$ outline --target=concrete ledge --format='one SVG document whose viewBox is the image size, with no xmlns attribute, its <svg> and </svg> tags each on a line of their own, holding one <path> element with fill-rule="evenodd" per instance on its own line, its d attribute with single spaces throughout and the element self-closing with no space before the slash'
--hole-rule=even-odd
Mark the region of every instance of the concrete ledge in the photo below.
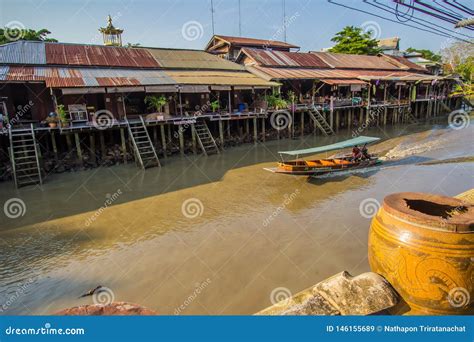
<svg viewBox="0 0 474 342">
<path fill-rule="evenodd" d="M 350 275 L 346 270 L 329 278 L 295 295 L 257 313 L 255 315 L 368 315 L 378 313 L 395 306 L 399 301 L 399 296 L 389 283 L 381 276 L 375 273 L 370 272 L 354 277 Z"/>
</svg>

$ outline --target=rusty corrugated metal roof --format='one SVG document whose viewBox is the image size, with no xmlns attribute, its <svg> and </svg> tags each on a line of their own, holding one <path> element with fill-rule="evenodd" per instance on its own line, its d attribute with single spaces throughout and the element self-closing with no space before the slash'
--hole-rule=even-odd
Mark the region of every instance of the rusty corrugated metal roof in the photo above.
<svg viewBox="0 0 474 342">
<path fill-rule="evenodd" d="M 158 62 L 146 49 L 140 48 L 130 48 L 92 45 L 69 44 L 59 43 L 45 43 L 46 64 L 61 65 L 101 66 L 120 67 L 129 67 L 156 68 L 161 66 Z"/>
<path fill-rule="evenodd" d="M 299 48 L 299 46 L 280 41 L 269 39 L 257 39 L 253 38 L 239 37 L 219 35 L 214 35 L 211 41 L 215 38 L 220 39 L 232 44 L 240 46 L 265 46 L 270 47 L 291 48 Z"/>
<path fill-rule="evenodd" d="M 83 87 L 106 86 L 152 85 L 173 84 L 177 83 L 163 71 L 159 70 L 110 69 L 100 68 L 81 68 L 61 67 L 17 66 L 7 66 L 8 70 L 4 71 L 4 76 L 0 80 L 9 81 L 44 81 L 48 87 Z"/>
<path fill-rule="evenodd" d="M 334 68 L 353 69 L 369 69 L 390 70 L 394 70 L 399 69 L 393 64 L 389 62 L 382 57 L 376 56 L 362 55 L 344 54 L 340 53 L 320 52 L 310 52 L 320 58 L 329 65 Z"/>
<path fill-rule="evenodd" d="M 204 51 L 196 50 L 171 49 L 149 48 L 145 48 L 159 63 L 163 68 L 180 69 L 208 69 L 231 70 L 244 70 L 244 67 L 236 63 L 224 59 Z"/>
<path fill-rule="evenodd" d="M 374 70 L 358 69 L 328 69 L 294 68 L 267 67 L 259 66 L 248 66 L 247 69 L 256 75 L 267 80 L 301 79 L 385 79 L 390 79 L 403 78 L 413 80 L 418 80 L 425 79 L 431 75 L 421 74 L 405 71 Z"/>
<path fill-rule="evenodd" d="M 257 49 L 245 48 L 241 52 L 254 60 L 260 65 L 267 66 L 290 67 L 324 68 L 328 68 L 331 67 L 320 58 L 314 54 L 310 53 L 289 52 L 283 51 L 277 51 Z"/>
<path fill-rule="evenodd" d="M 426 69 L 421 66 L 414 63 L 407 59 L 407 58 L 399 56 L 387 55 L 383 55 L 383 57 L 401 67 L 402 68 L 418 71 L 426 73 Z"/>
</svg>

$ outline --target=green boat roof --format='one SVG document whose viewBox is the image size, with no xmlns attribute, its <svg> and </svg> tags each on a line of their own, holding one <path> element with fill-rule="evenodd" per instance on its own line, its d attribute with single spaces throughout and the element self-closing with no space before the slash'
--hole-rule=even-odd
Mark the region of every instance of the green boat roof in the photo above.
<svg viewBox="0 0 474 342">
<path fill-rule="evenodd" d="M 277 153 L 282 154 L 290 155 L 294 156 L 297 155 L 314 154 L 328 151 L 341 149 L 349 147 L 352 147 L 356 145 L 361 145 L 371 143 L 380 140 L 380 138 L 376 137 L 360 136 L 355 138 L 328 145 L 317 147 L 305 149 L 289 151 L 280 151 Z"/>
</svg>

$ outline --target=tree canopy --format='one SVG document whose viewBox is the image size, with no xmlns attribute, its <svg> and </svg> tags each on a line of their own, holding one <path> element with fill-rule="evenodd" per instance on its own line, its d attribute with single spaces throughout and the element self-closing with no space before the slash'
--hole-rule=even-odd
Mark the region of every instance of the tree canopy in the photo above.
<svg viewBox="0 0 474 342">
<path fill-rule="evenodd" d="M 430 50 L 426 49 L 418 49 L 410 47 L 410 48 L 407 49 L 406 52 L 410 53 L 414 52 L 419 53 L 423 56 L 422 57 L 428 60 L 435 62 L 441 62 L 442 58 L 441 59 L 441 55 L 437 54 Z"/>
<path fill-rule="evenodd" d="M 448 72 L 454 72 L 460 74 L 463 78 L 465 82 L 472 83 L 474 78 L 474 44 L 471 42 L 455 42 L 441 50 L 442 62 L 443 60 L 445 71 Z"/>
<path fill-rule="evenodd" d="M 337 44 L 328 51 L 332 52 L 341 53 L 375 55 L 381 52 L 381 50 L 378 46 L 378 40 L 371 38 L 371 32 L 365 32 L 360 28 L 352 26 L 346 26 L 330 40 Z"/>
<path fill-rule="evenodd" d="M 0 29 L 0 45 L 20 40 L 34 41 L 38 41 L 57 42 L 57 39 L 47 37 L 52 33 L 46 29 L 35 30 L 31 29 L 11 28 L 5 27 Z"/>
</svg>

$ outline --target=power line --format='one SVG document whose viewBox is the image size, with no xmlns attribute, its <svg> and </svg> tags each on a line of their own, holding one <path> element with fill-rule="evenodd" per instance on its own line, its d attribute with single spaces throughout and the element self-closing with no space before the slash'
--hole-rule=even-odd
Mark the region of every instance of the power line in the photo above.
<svg viewBox="0 0 474 342">
<path fill-rule="evenodd" d="M 211 0 L 211 14 L 212 30 L 212 34 L 215 35 L 214 18 L 214 9 L 213 0 Z"/>
<path fill-rule="evenodd" d="M 447 33 L 441 33 L 433 31 L 432 30 L 419 27 L 405 23 L 400 22 L 392 19 L 363 10 L 342 4 L 338 3 L 333 0 L 326 0 L 329 2 L 333 4 L 344 8 L 353 10 L 373 16 L 392 22 L 405 26 L 413 28 L 422 31 L 430 33 L 447 38 L 451 38 L 462 41 L 466 42 L 470 42 L 468 41 L 463 39 L 455 36 L 453 36 Z"/>
<path fill-rule="evenodd" d="M 417 17 L 413 16 L 410 20 L 415 23 L 436 31 L 442 33 L 447 33 L 436 29 L 438 28 L 447 32 L 450 33 L 463 36 L 467 38 L 471 38 L 471 36 L 452 30 L 439 25 Z M 381 3 L 376 0 L 373 0 L 373 3 L 368 0 L 362 0 L 367 4 L 375 7 L 387 12 L 391 14 L 395 14 L 390 6 Z M 386 7 L 384 8 L 380 7 L 381 6 Z M 420 23 L 423 22 L 427 24 Z M 378 4 L 379 6 L 375 5 Z"/>
</svg>

